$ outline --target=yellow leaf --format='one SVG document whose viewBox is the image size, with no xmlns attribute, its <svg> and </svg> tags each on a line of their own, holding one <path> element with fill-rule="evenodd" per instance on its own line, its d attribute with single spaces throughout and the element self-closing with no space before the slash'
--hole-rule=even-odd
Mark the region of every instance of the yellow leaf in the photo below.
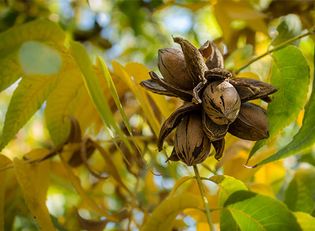
<svg viewBox="0 0 315 231">
<path fill-rule="evenodd" d="M 3 171 L 9 167 L 12 163 L 12 161 L 6 156 L 2 154 L 0 154 L 0 172 Z"/>
<path fill-rule="evenodd" d="M 109 89 L 111 95 L 114 100 L 115 104 L 119 111 L 125 125 L 130 135 L 132 135 L 132 130 L 129 123 L 128 118 L 124 110 L 122 105 L 116 88 L 111 75 L 110 74 L 107 66 L 101 57 L 99 57 L 98 56 L 97 61 L 95 68 L 101 73 L 102 78 L 104 78 L 108 89 Z"/>
<path fill-rule="evenodd" d="M 218 1 L 214 6 L 214 12 L 217 20 L 220 25 L 223 32 L 223 36 L 226 41 L 229 42 L 231 38 L 232 33 L 231 28 L 231 24 L 233 20 L 243 20 L 247 22 L 248 26 L 252 28 L 255 31 L 259 31 L 263 32 L 267 34 L 267 27 L 262 19 L 266 16 L 264 14 L 255 10 L 248 2 L 244 1 L 223 0 L 225 1 Z"/>
<path fill-rule="evenodd" d="M 146 92 L 141 86 L 133 81 L 131 77 L 123 66 L 117 62 L 113 61 L 112 64 L 114 71 L 115 75 L 119 76 L 128 86 L 133 93 L 140 104 L 145 116 L 147 120 L 151 126 L 156 136 L 158 137 L 160 124 L 155 115 L 151 105 L 147 97 Z"/>
<path fill-rule="evenodd" d="M 54 225 L 52 224 L 48 210 L 45 203 L 46 201 L 46 195 L 49 183 L 49 169 L 48 162 L 44 162 L 37 164 L 29 164 L 22 160 L 15 158 L 13 161 L 16 175 L 18 182 L 20 186 L 26 203 L 31 213 L 39 226 L 40 230 L 55 231 Z"/>
<path fill-rule="evenodd" d="M 46 99 L 54 85 L 55 78 L 51 77 L 35 76 L 28 76 L 20 81 L 18 86 L 15 90 L 12 97 L 7 111 L 2 133 L 0 148 L 1 149 L 7 145 L 7 144 L 25 124 L 31 117 L 40 107 Z"/>
<path fill-rule="evenodd" d="M 224 172 L 225 175 L 233 176 L 235 178 L 240 180 L 245 181 L 251 178 L 257 170 L 258 169 L 251 169 L 244 167 L 244 165 L 246 162 L 248 154 L 246 151 L 240 151 L 237 155 L 233 156 L 226 157 L 223 164 Z"/>
<path fill-rule="evenodd" d="M 297 124 L 301 127 L 303 122 L 304 114 L 305 113 L 304 109 L 301 111 L 300 112 L 297 119 Z"/>
<path fill-rule="evenodd" d="M 159 191 L 154 181 L 153 175 L 152 173 L 148 173 L 145 178 L 145 185 L 144 192 L 146 199 L 147 197 L 148 204 L 157 204 L 157 203 L 159 200 Z"/>
<path fill-rule="evenodd" d="M 117 218 L 114 216 L 110 215 L 106 209 L 97 204 L 94 200 L 92 200 L 82 187 L 80 180 L 73 172 L 62 156 L 61 155 L 61 159 L 64 166 L 66 170 L 67 174 L 67 176 L 75 189 L 78 193 L 83 201 L 88 207 L 88 208 L 96 213 L 97 213 L 106 217 L 106 219 L 113 221 L 117 221 Z"/>
<path fill-rule="evenodd" d="M 184 214 L 185 214 L 192 217 L 197 223 L 197 224 L 201 223 L 205 223 L 208 224 L 207 222 L 207 218 L 205 212 L 201 210 L 191 209 L 186 209 L 184 210 Z M 207 193 L 208 195 L 206 196 L 209 204 L 210 209 L 214 209 L 219 207 L 218 203 L 219 199 L 218 200 L 218 195 L 209 195 L 209 193 Z M 220 210 L 213 210 L 215 211 L 211 211 L 211 220 L 213 223 L 217 223 L 219 222 L 220 214 Z M 197 193 L 193 194 L 200 197 L 200 190 L 197 195 Z M 200 188 L 196 189 L 199 190 L 199 189 Z M 196 188 L 198 187 L 197 185 Z"/>
<path fill-rule="evenodd" d="M 6 172 L 0 172 L 0 176 L 1 184 L 2 185 L 0 189 L 0 230 L 4 230 L 4 217 L 5 197 L 6 181 Z"/>
<path fill-rule="evenodd" d="M 271 186 L 266 184 L 256 183 L 252 183 L 248 185 L 248 186 L 250 190 L 251 191 L 256 192 L 256 193 L 268 196 L 275 198 L 275 194 Z"/>
<path fill-rule="evenodd" d="M 271 163 L 264 165 L 255 173 L 255 182 L 258 183 L 269 185 L 272 185 L 273 183 L 281 181 L 285 176 L 286 172 L 286 170 L 284 166 L 282 161 L 279 161 Z"/>
<path fill-rule="evenodd" d="M 168 197 L 154 210 L 152 214 L 145 223 L 141 231 L 171 231 L 175 220 L 178 213 L 188 208 L 193 208 L 198 209 L 202 208 L 202 202 L 200 196 L 199 197 L 189 193 L 184 193 L 179 195 Z"/>
<path fill-rule="evenodd" d="M 102 146 L 95 142 L 94 145 L 96 148 L 100 153 L 104 159 L 106 164 L 107 170 L 107 171 L 115 180 L 119 185 L 123 188 L 131 195 L 133 195 L 133 194 L 126 185 L 123 181 L 118 170 L 114 161 L 113 160 L 111 155 L 109 155 L 109 152 L 105 151 L 105 150 Z"/>
<path fill-rule="evenodd" d="M 68 116 L 72 115 L 75 107 L 82 107 L 82 105 L 77 105 L 78 99 L 78 94 L 81 88 L 84 88 L 84 84 L 80 75 L 80 72 L 73 66 L 68 65 L 68 69 L 62 73 L 62 78 L 60 78 L 55 87 L 52 91 L 48 97 L 46 107 L 45 113 L 45 117 L 48 129 L 51 137 L 55 144 L 55 145 L 59 145 L 63 143 L 67 138 L 70 130 L 70 122 Z M 81 117 L 77 117 L 79 121 Z M 88 104 L 84 105 L 87 106 Z"/>
<path fill-rule="evenodd" d="M 128 63 L 125 68 L 129 75 L 135 78 L 137 85 L 138 83 L 138 87 L 140 86 L 140 82 L 147 79 L 150 79 L 149 72 L 150 71 L 147 67 L 142 64 L 136 63 Z M 164 117 L 166 118 L 170 115 L 171 111 L 170 104 L 169 104 L 164 96 L 158 95 L 154 93 L 147 91 L 147 94 L 149 94 L 157 105 L 157 106 Z"/>
<path fill-rule="evenodd" d="M 45 157 L 50 153 L 50 151 L 46 149 L 38 148 L 39 149 L 34 149 L 30 152 L 25 154 L 23 157 L 24 160 L 28 161 L 32 161 L 41 160 Z"/>
<path fill-rule="evenodd" d="M 78 42 L 70 42 L 70 48 L 71 54 L 82 73 L 83 80 L 93 103 L 103 121 L 107 126 L 108 129 L 112 128 L 127 146 L 129 150 L 132 150 L 130 143 L 126 136 L 123 132 L 119 127 L 109 106 L 107 99 L 103 93 L 103 89 L 102 89 L 100 84 L 100 80 L 97 75 L 86 50 L 84 46 Z"/>
<path fill-rule="evenodd" d="M 196 230 L 199 231 L 208 231 L 209 229 L 209 224 L 206 222 L 198 222 L 197 225 Z"/>
<path fill-rule="evenodd" d="M 174 196 L 176 193 L 178 188 L 184 184 L 186 182 L 190 180 L 192 180 L 196 178 L 194 177 L 189 176 L 185 176 L 183 177 L 176 181 L 176 182 L 169 195 L 170 196 Z"/>
<path fill-rule="evenodd" d="M 315 218 L 309 214 L 308 213 L 300 212 L 294 212 L 294 214 L 297 219 L 297 220 L 303 231 L 313 231 L 315 226 Z"/>
<path fill-rule="evenodd" d="M 7 177 L 6 174 L 8 172 L 3 170 L 5 169 L 12 163 L 10 159 L 5 156 L 1 154 L 0 155 L 0 180 L 1 184 L 0 191 L 0 230 L 4 230 L 4 216 L 5 198 L 6 185 L 7 179 Z"/>
</svg>

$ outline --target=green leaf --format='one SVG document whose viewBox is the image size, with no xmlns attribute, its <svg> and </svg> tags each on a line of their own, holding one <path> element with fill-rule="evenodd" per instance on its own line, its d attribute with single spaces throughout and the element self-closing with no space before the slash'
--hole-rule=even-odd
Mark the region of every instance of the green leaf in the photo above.
<svg viewBox="0 0 315 231">
<path fill-rule="evenodd" d="M 269 231 L 288 230 L 293 231 L 297 230 L 301 230 L 294 216 L 283 203 L 279 201 L 266 196 L 260 195 L 252 192 L 246 191 L 237 191 L 230 196 L 227 200 L 224 205 L 224 209 L 229 211 L 231 215 L 241 230 L 248 231 L 246 230 L 264 231 L 268 230 Z M 228 220 L 226 221 L 221 218 L 221 224 L 226 227 L 225 222 L 232 223 Z"/>
<path fill-rule="evenodd" d="M 48 46 L 43 43 L 47 43 L 49 40 L 49 45 L 54 47 L 55 49 L 60 50 L 63 46 L 65 39 L 65 34 L 60 27 L 56 24 L 48 20 L 36 20 L 31 22 L 17 26 L 15 26 L 0 34 L 0 51 L 1 55 L 0 62 L 0 91 L 8 87 L 15 82 L 18 78 L 22 76 L 23 72 L 18 60 L 18 51 L 22 45 L 22 52 L 25 48 L 22 44 L 26 41 L 26 44 L 30 41 L 35 42 L 41 41 L 41 47 Z M 22 64 L 31 61 L 33 65 L 38 66 L 36 62 L 32 59 L 28 59 L 22 54 L 23 58 L 24 56 Z M 41 55 L 33 49 L 33 56 L 38 57 Z M 29 46 L 31 44 L 26 45 Z"/>
<path fill-rule="evenodd" d="M 109 128 L 113 129 L 124 142 L 130 150 L 132 150 L 130 144 L 126 138 L 125 135 L 118 126 L 111 111 L 107 101 L 100 85 L 99 80 L 96 75 L 88 55 L 84 47 L 80 43 L 76 42 L 71 42 L 70 47 L 71 53 L 80 69 L 83 75 L 83 79 L 85 83 L 87 89 L 93 102 L 103 121 L 107 126 Z"/>
<path fill-rule="evenodd" d="M 29 77 L 23 78 L 14 92 L 9 105 L 8 110 L 6 114 L 4 125 L 2 133 L 0 147 L 1 151 L 6 145 L 16 134 L 24 125 L 31 117 L 41 106 L 46 99 L 50 91 L 53 86 L 54 78 L 48 78 L 40 76 L 35 77 Z"/>
<path fill-rule="evenodd" d="M 314 168 L 310 169 L 301 169 L 297 170 L 294 177 L 286 190 L 285 197 L 285 202 L 289 208 L 293 211 L 299 211 L 308 213 L 312 213 L 315 208 L 315 169 Z"/>
<path fill-rule="evenodd" d="M 84 83 L 80 77 L 80 73 L 78 73 L 78 70 L 71 70 L 62 75 L 55 87 L 50 94 L 47 100 L 45 111 L 45 117 L 47 126 L 50 136 L 53 141 L 57 146 L 65 142 L 69 134 L 70 130 L 70 122 L 68 116 L 73 115 L 73 110 L 75 105 L 78 100 L 78 96 L 80 88 L 84 87 Z"/>
<path fill-rule="evenodd" d="M 51 75 L 56 74 L 60 71 L 62 62 L 62 58 L 58 51 L 51 47 L 45 44 L 35 41 L 27 41 L 29 42 L 24 42 L 19 50 L 19 61 L 22 67 L 23 72 L 27 75 Z"/>
<path fill-rule="evenodd" d="M 315 226 L 315 218 L 309 214 L 301 212 L 295 212 L 294 214 L 297 219 L 297 220 L 303 231 L 313 231 Z"/>
<path fill-rule="evenodd" d="M 300 18 L 297 15 L 293 14 L 289 14 L 287 15 L 282 17 L 282 21 L 281 22 L 278 26 L 277 28 L 278 34 L 272 42 L 272 45 L 275 46 L 280 44 L 300 34 L 302 30 L 302 26 Z M 294 43 L 296 44 L 299 42 L 295 41 Z"/>
<path fill-rule="evenodd" d="M 85 83 L 91 97 L 102 118 L 104 123 L 110 128 L 114 128 L 118 129 L 115 121 L 111 111 L 108 105 L 108 103 L 103 93 L 96 75 L 94 72 L 91 62 L 87 53 L 84 47 L 80 43 L 76 42 L 71 42 L 71 53 L 80 69 L 82 71 Z"/>
<path fill-rule="evenodd" d="M 215 183 L 220 187 L 219 196 L 219 205 L 222 206 L 230 195 L 235 192 L 238 191 L 243 190 L 247 190 L 247 188 L 245 184 L 241 181 L 234 178 L 230 176 L 222 175 L 217 175 L 210 177 L 210 181 L 214 182 Z"/>
<path fill-rule="evenodd" d="M 142 88 L 139 84 L 134 81 L 132 77 L 122 65 L 117 62 L 113 61 L 112 64 L 114 73 L 121 78 L 123 82 L 127 84 L 130 90 L 131 90 L 135 97 L 138 101 L 144 113 L 144 115 L 151 127 L 156 136 L 158 137 L 160 126 L 160 124 L 155 114 L 146 92 L 144 88 Z M 136 68 L 134 67 L 140 68 L 139 65 L 132 64 L 132 66 L 129 65 L 129 70 Z"/>
<path fill-rule="evenodd" d="M 17 56 L 15 51 L 14 51 L 9 55 L 5 56 L 0 59 L 0 92 L 2 91 L 18 80 L 22 75 L 22 73 L 23 73 L 19 64 L 17 60 L 16 61 L 16 56 Z"/>
<path fill-rule="evenodd" d="M 132 131 L 127 117 L 120 101 L 119 96 L 115 87 L 115 85 L 109 72 L 107 66 L 103 60 L 102 58 L 98 57 L 97 60 L 97 66 L 101 68 L 102 74 L 106 81 L 108 87 L 116 105 L 122 117 L 124 123 L 130 135 L 132 134 Z"/>
<path fill-rule="evenodd" d="M 297 153 L 301 153 L 305 151 L 311 147 L 314 144 L 315 140 L 315 136 L 313 135 L 313 131 L 315 128 L 315 84 L 313 83 L 311 96 L 310 97 L 308 102 L 305 108 L 304 116 L 302 126 L 291 142 L 280 150 L 275 154 L 261 162 L 260 164 L 263 164 L 280 159 L 293 155 Z M 315 57 L 314 59 L 314 65 L 315 63 Z"/>
<path fill-rule="evenodd" d="M 232 214 L 231 213 L 228 209 L 223 209 L 220 216 L 220 230 L 223 231 L 239 231 L 240 229 L 240 228 L 236 222 L 233 218 Z"/>
<path fill-rule="evenodd" d="M 45 41 L 43 42 L 49 41 L 59 45 L 63 45 L 65 38 L 65 33 L 57 24 L 46 19 L 40 19 L 42 20 L 37 20 L 24 24 L 13 27 L 9 29 L 0 35 L 0 50 L 8 51 L 13 49 L 17 47 L 24 42 L 30 40 Z"/>
<path fill-rule="evenodd" d="M 270 139 L 274 138 L 284 128 L 297 118 L 298 114 L 304 107 L 307 96 L 310 77 L 309 71 L 309 67 L 305 58 L 300 50 L 292 45 L 273 53 L 273 61 L 271 79 L 271 84 L 279 90 L 272 96 L 273 101 L 269 105 L 267 111 L 269 123 L 269 129 Z M 262 140 L 257 142 L 251 151 L 249 159 L 253 156 L 256 151 L 266 144 L 266 140 Z"/>
</svg>

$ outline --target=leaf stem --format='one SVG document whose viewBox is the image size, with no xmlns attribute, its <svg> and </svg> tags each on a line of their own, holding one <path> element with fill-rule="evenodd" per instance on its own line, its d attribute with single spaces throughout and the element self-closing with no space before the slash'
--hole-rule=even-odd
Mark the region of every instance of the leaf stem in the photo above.
<svg viewBox="0 0 315 231">
<path fill-rule="evenodd" d="M 246 68 L 251 65 L 251 64 L 268 55 L 271 54 L 271 53 L 284 48 L 285 47 L 289 44 L 295 41 L 307 36 L 315 33 L 315 28 L 312 28 L 307 32 L 303 34 L 297 36 L 287 40 L 287 41 L 282 42 L 282 43 L 275 47 L 256 57 L 251 60 L 246 64 L 235 71 L 235 74 L 237 74 L 242 70 Z"/>
<path fill-rule="evenodd" d="M 207 197 L 205 196 L 205 192 L 202 183 L 199 173 L 197 165 L 194 165 L 193 167 L 197 182 L 200 192 L 205 209 L 207 219 L 209 226 L 210 231 L 213 231 L 214 229 L 214 227 L 211 220 L 211 217 L 209 203 Z"/>
</svg>

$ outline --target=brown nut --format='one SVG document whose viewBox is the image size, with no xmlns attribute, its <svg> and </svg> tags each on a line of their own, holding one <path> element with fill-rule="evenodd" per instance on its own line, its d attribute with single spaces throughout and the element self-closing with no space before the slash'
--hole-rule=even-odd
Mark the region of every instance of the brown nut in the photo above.
<svg viewBox="0 0 315 231">
<path fill-rule="evenodd" d="M 212 142 L 214 148 L 216 152 L 215 157 L 216 160 L 220 160 L 223 154 L 225 146 L 225 140 L 223 137 L 223 139 Z"/>
<path fill-rule="evenodd" d="M 209 140 L 204 133 L 202 129 L 202 124 L 200 115 L 196 114 L 190 114 L 183 119 L 179 124 L 176 131 L 175 140 L 175 151 L 179 159 L 185 163 L 190 166 L 203 162 L 208 156 L 211 148 L 211 144 Z"/>
<path fill-rule="evenodd" d="M 203 108 L 209 118 L 214 122 L 219 125 L 223 125 L 232 123 L 237 117 L 240 109 L 241 100 L 235 88 L 227 81 L 216 81 L 209 84 L 205 89 L 203 93 L 203 97 L 202 101 Z"/>
<path fill-rule="evenodd" d="M 243 103 L 238 117 L 230 126 L 228 131 L 233 135 L 243 139 L 257 141 L 269 137 L 268 126 L 268 120 L 266 112 L 263 108 L 251 103 Z"/>
<path fill-rule="evenodd" d="M 179 37 L 174 37 L 173 40 L 181 46 L 184 56 L 186 63 L 186 69 L 189 75 L 193 82 L 193 85 L 196 86 L 201 82 L 204 80 L 204 73 L 209 69 L 206 65 L 203 57 L 199 50 L 187 40 Z"/>
<path fill-rule="evenodd" d="M 215 123 L 209 118 L 208 117 L 205 112 L 203 112 L 202 117 L 203 130 L 206 135 L 211 142 L 223 139 L 226 134 L 228 130 L 228 126 L 230 125 L 219 125 Z"/>
<path fill-rule="evenodd" d="M 216 68 L 224 69 L 224 62 L 223 55 L 215 44 L 215 43 L 208 41 L 206 41 L 199 49 L 200 52 L 206 60 L 206 64 L 209 70 Z"/>
<path fill-rule="evenodd" d="M 173 48 L 166 48 L 164 49 L 160 49 L 158 52 L 158 66 L 161 73 L 164 78 L 165 82 L 166 82 L 174 86 L 185 90 L 189 90 L 193 88 L 193 83 L 189 75 L 186 70 L 186 64 L 183 52 L 181 50 Z"/>
</svg>

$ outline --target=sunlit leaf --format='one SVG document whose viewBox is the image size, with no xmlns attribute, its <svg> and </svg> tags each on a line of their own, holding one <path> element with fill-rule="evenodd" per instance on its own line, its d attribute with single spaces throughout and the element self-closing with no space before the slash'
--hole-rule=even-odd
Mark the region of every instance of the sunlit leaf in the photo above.
<svg viewBox="0 0 315 231">
<path fill-rule="evenodd" d="M 18 52 L 12 52 L 11 54 L 1 58 L 0 61 L 0 91 L 4 90 L 5 89 L 15 82 L 17 79 L 21 77 L 23 72 L 22 73 L 21 67 L 16 58 L 17 54 L 16 53 Z"/>
<path fill-rule="evenodd" d="M 260 12 L 255 10 L 248 2 L 244 1 L 238 1 L 238 2 L 231 0 L 226 0 L 222 1 L 217 1 L 214 7 L 214 12 L 217 20 L 220 25 L 223 32 L 223 36 L 226 41 L 230 41 L 232 33 L 231 28 L 231 24 L 233 20 L 243 20 L 247 22 L 250 27 L 254 30 L 263 32 L 267 34 L 267 28 L 263 20 L 263 18 L 266 16 Z"/>
<path fill-rule="evenodd" d="M 34 219 L 39 226 L 40 230 L 54 231 L 55 229 L 51 221 L 49 213 L 45 203 L 46 201 L 46 194 L 49 184 L 49 166 L 48 162 L 44 163 L 36 164 L 29 164 L 22 160 L 15 158 L 14 161 L 14 165 L 16 176 L 24 196 L 27 205 Z M 42 149 L 43 152 L 47 152 L 48 150 Z"/>
<path fill-rule="evenodd" d="M 54 23 L 47 20 L 36 20 L 29 23 L 13 27 L 10 29 L 0 34 L 0 50 L 1 54 L 0 63 L 0 91 L 6 88 L 16 81 L 23 73 L 22 69 L 18 61 L 18 50 L 22 43 L 30 45 L 29 40 L 32 43 L 40 44 L 40 47 L 48 47 L 44 44 L 48 41 L 49 45 L 53 44 L 54 49 L 62 47 L 65 39 L 65 34 L 58 25 Z M 25 62 L 32 62 L 31 65 L 37 65 L 34 60 L 29 57 L 22 55 Z M 33 48 L 32 53 L 34 57 L 41 57 L 38 50 L 36 52 Z M 44 58 L 46 59 L 41 61 L 47 61 L 47 57 Z M 35 41 L 41 41 L 41 44 Z M 47 68 L 51 68 L 50 66 Z M 56 54 L 55 52 L 52 53 Z"/>
<path fill-rule="evenodd" d="M 134 78 L 136 83 L 139 87 L 140 82 L 150 78 L 149 73 L 150 70 L 145 66 L 143 64 L 137 63 L 131 63 L 133 62 L 126 64 L 125 68 L 128 74 Z M 156 94 L 155 94 L 149 91 L 145 92 L 150 95 L 156 104 L 163 116 L 166 118 L 170 115 L 171 111 L 170 110 L 170 106 L 169 102 L 164 98 L 166 97 Z"/>
<path fill-rule="evenodd" d="M 176 181 L 176 182 L 169 195 L 170 196 L 172 196 L 176 194 L 177 189 L 181 186 L 186 182 L 190 180 L 192 180 L 196 178 L 194 177 L 189 176 L 185 176 L 183 177 Z"/>
<path fill-rule="evenodd" d="M 41 106 L 46 99 L 50 91 L 53 86 L 54 78 L 39 76 L 34 77 L 28 76 L 27 78 L 23 78 L 16 89 L 11 99 L 6 115 L 3 129 L 2 133 L 0 147 L 0 151 L 7 144 L 32 116 Z"/>
<path fill-rule="evenodd" d="M 72 170 L 62 157 L 61 159 L 66 170 L 67 174 L 68 177 L 71 183 L 84 202 L 87 207 L 96 213 L 97 213 L 104 216 L 108 219 L 116 222 L 117 218 L 109 214 L 109 213 L 105 208 L 100 205 L 97 204 L 85 191 L 82 186 L 79 178 L 74 174 Z"/>
<path fill-rule="evenodd" d="M 12 161 L 4 155 L 0 154 L 0 180 L 1 184 L 0 191 L 0 230 L 4 230 L 5 220 L 5 197 L 7 182 L 7 172 L 5 171 L 4 170 L 13 163 L 12 162 Z"/>
<path fill-rule="evenodd" d="M 282 161 L 276 161 L 278 162 L 269 163 L 268 165 L 264 165 L 259 168 L 255 174 L 254 179 L 255 177 L 255 183 L 252 184 L 250 188 L 254 191 L 262 194 L 267 195 L 274 197 L 282 185 L 284 179 L 286 175 L 286 169 Z"/>
<path fill-rule="evenodd" d="M 4 170 L 13 163 L 12 162 L 7 156 L 6 156 L 2 154 L 0 154 L 0 172 Z"/>
<path fill-rule="evenodd" d="M 70 125 L 69 116 L 73 114 L 74 105 L 78 100 L 78 95 L 81 88 L 84 88 L 84 83 L 80 77 L 80 73 L 72 67 L 69 67 L 66 73 L 63 74 L 62 78 L 60 78 L 56 86 L 51 92 L 47 100 L 45 111 L 45 116 L 46 122 L 51 138 L 56 145 L 60 145 L 65 141 L 68 136 Z"/>
<path fill-rule="evenodd" d="M 158 204 L 159 202 L 159 198 L 158 193 L 159 195 L 159 189 L 157 185 L 155 184 L 154 180 L 154 176 L 155 175 L 147 173 L 149 174 L 146 174 L 144 184 L 145 184 L 143 192 L 145 194 L 145 198 L 148 203 L 153 204 Z"/>
<path fill-rule="evenodd" d="M 254 230 L 263 230 L 261 231 L 271 230 L 275 231 L 280 230 L 301 230 L 294 215 L 286 208 L 286 206 L 277 200 L 251 192 L 247 191 L 237 191 L 230 196 L 227 200 L 224 205 L 224 213 L 230 213 L 230 219 L 226 219 L 226 214 L 225 217 L 221 217 L 221 226 L 227 228 L 227 224 L 233 224 L 234 228 L 232 230 L 235 230 L 235 222 L 241 231 Z M 231 221 L 232 217 L 234 221 L 236 222 Z M 221 229 L 224 230 L 229 230 L 231 229 Z"/>
<path fill-rule="evenodd" d="M 272 187 L 271 186 L 271 185 L 259 183 L 250 183 L 248 186 L 250 191 L 255 192 L 255 193 L 267 196 L 274 198 L 275 198 L 275 194 Z"/>
<path fill-rule="evenodd" d="M 76 42 L 71 42 L 71 53 L 76 61 L 82 73 L 83 73 L 84 81 L 93 102 L 99 113 L 103 121 L 108 127 L 113 129 L 120 136 L 127 146 L 131 149 L 130 145 L 128 141 L 123 133 L 118 126 L 109 107 L 107 100 L 104 95 L 99 83 L 99 81 L 93 69 L 91 62 L 87 53 L 84 47 L 80 43 Z"/>
<path fill-rule="evenodd" d="M 156 136 L 158 136 L 159 132 L 160 123 L 158 121 L 156 117 L 149 101 L 146 95 L 145 91 L 140 85 L 135 83 L 130 76 L 123 67 L 123 66 L 116 62 L 112 62 L 114 73 L 122 79 L 128 86 L 140 104 L 143 111 L 145 117 L 151 126 Z"/>
<path fill-rule="evenodd" d="M 62 62 L 62 58 L 58 51 L 49 46 L 39 42 L 35 41 L 29 41 L 24 43 L 23 43 L 19 50 L 19 61 L 23 72 L 27 75 L 51 75 L 56 74 L 60 71 Z"/>
<path fill-rule="evenodd" d="M 248 168 L 244 167 L 244 163 L 246 163 L 247 155 L 248 157 L 248 152 L 244 150 L 239 150 L 234 148 L 230 151 L 226 149 L 224 154 L 226 158 L 225 160 L 223 155 L 223 157 L 222 162 L 224 170 L 224 174 L 227 175 L 231 176 L 237 179 L 245 182 L 252 178 L 257 170 L 258 169 Z"/>
<path fill-rule="evenodd" d="M 277 29 L 278 34 L 272 42 L 271 44 L 275 46 L 280 44 L 283 42 L 287 41 L 287 40 L 296 36 L 300 34 L 302 30 L 302 26 L 300 18 L 296 15 L 294 14 L 290 14 L 285 16 L 284 17 L 283 15 L 282 20 L 278 26 Z M 298 41 L 294 42 L 297 43 L 297 42 Z"/>
<path fill-rule="evenodd" d="M 241 181 L 234 178 L 230 176 L 222 175 L 216 175 L 209 178 L 209 179 L 214 182 L 220 187 L 219 196 L 219 205 L 222 206 L 230 195 L 237 191 L 243 190 L 247 190 L 247 188 L 245 184 Z"/>
<path fill-rule="evenodd" d="M 315 226 L 315 218 L 309 214 L 301 212 L 295 212 L 294 214 L 297 219 L 297 220 L 303 231 L 313 231 Z"/>
<path fill-rule="evenodd" d="M 194 195 L 189 193 L 184 193 L 179 195 L 168 197 L 156 208 L 146 222 L 141 231 L 171 231 L 176 217 L 178 213 L 188 208 L 194 208 L 198 209 L 201 208 L 202 202 L 200 197 Z"/>
<path fill-rule="evenodd" d="M 36 20 L 28 23 L 13 27 L 0 35 L 0 50 L 10 50 L 18 46 L 25 41 L 33 40 L 44 41 L 50 41 L 59 45 L 63 45 L 65 38 L 65 34 L 61 28 L 57 24 L 45 19 L 40 20 Z"/>
<path fill-rule="evenodd" d="M 118 109 L 122 117 L 124 123 L 130 134 L 131 135 L 132 133 L 130 125 L 126 114 L 124 110 L 120 101 L 119 96 L 118 94 L 112 78 L 106 65 L 102 58 L 98 57 L 97 62 L 97 67 L 100 68 L 102 74 L 105 80 L 106 80 L 107 86 L 108 87 Z"/>
<path fill-rule="evenodd" d="M 293 211 L 299 211 L 308 213 L 312 213 L 315 209 L 315 168 L 309 169 L 301 169 L 297 170 L 294 177 L 290 183 L 286 191 L 285 196 L 285 202 L 289 208 Z"/>
<path fill-rule="evenodd" d="M 273 101 L 269 104 L 267 112 L 269 123 L 269 129 L 270 139 L 274 138 L 285 127 L 297 118 L 300 111 L 304 107 L 307 95 L 310 76 L 309 71 L 309 67 L 305 58 L 300 50 L 293 46 L 288 46 L 288 47 L 273 53 L 273 61 L 271 79 L 271 84 L 279 90 L 272 96 Z M 249 158 L 260 148 L 266 143 L 266 140 L 261 140 L 256 143 L 251 152 Z"/>
<path fill-rule="evenodd" d="M 301 153 L 305 151 L 311 147 L 314 143 L 315 141 L 315 137 L 312 132 L 315 127 L 315 85 L 313 82 L 312 92 L 308 102 L 306 106 L 305 107 L 304 117 L 303 119 L 302 126 L 291 142 L 280 150 L 275 154 L 269 158 L 263 161 L 262 164 L 270 162 L 275 160 L 284 158 L 297 153 Z M 314 62 L 315 64 L 315 60 L 314 58 Z M 300 75 L 299 77 L 296 78 L 300 78 Z"/>
</svg>

